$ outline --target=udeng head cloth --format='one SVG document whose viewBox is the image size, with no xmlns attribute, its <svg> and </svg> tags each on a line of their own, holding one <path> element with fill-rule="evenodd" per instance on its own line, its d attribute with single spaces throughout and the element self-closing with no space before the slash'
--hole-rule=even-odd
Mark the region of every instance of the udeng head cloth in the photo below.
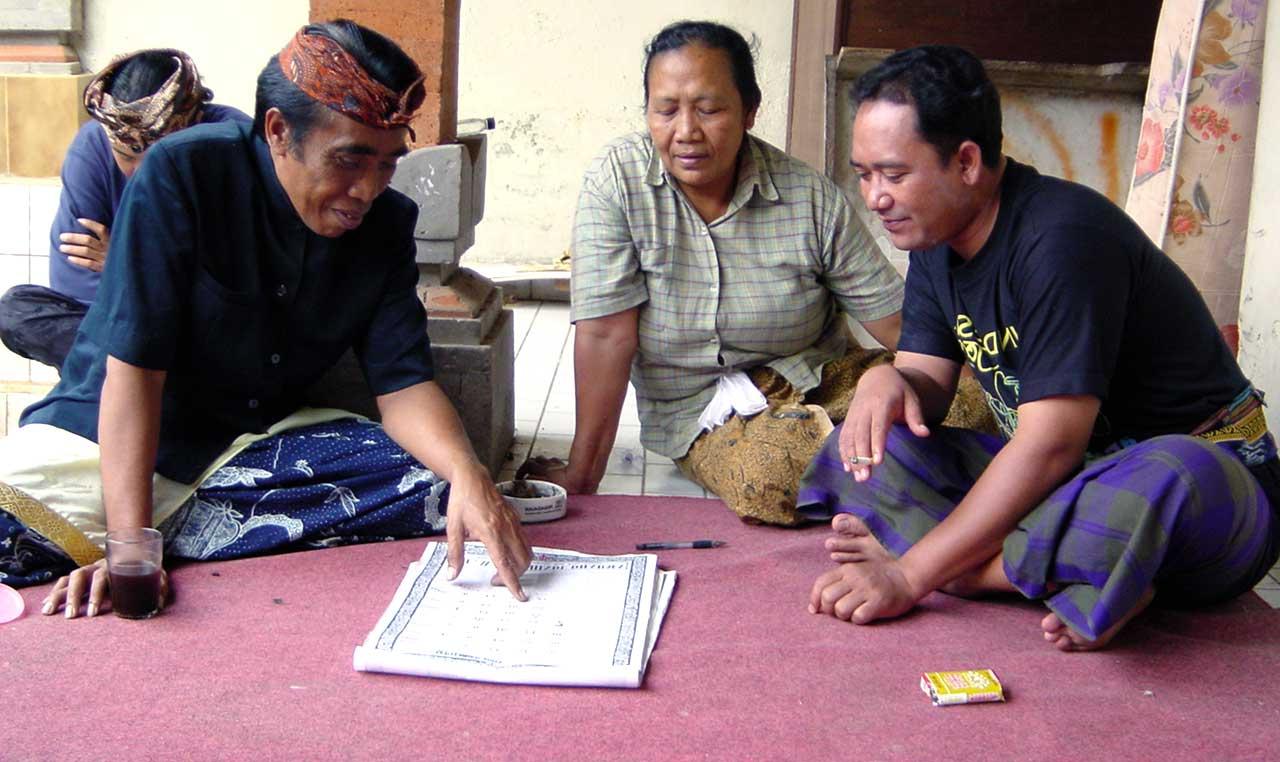
<svg viewBox="0 0 1280 762">
<path fill-rule="evenodd" d="M 415 137 L 410 123 L 425 97 L 424 78 L 420 76 L 399 94 L 372 78 L 347 50 L 336 41 L 320 34 L 306 34 L 304 29 L 299 31 L 279 55 L 279 64 L 283 75 L 309 96 L 330 108 L 368 126 L 384 129 L 402 126 L 408 128 L 411 139 Z"/>
</svg>

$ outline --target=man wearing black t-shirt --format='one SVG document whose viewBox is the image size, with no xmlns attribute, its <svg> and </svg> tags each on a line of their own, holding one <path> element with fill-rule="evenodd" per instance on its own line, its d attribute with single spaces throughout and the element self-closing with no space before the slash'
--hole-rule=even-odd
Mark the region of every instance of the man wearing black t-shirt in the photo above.
<svg viewBox="0 0 1280 762">
<path fill-rule="evenodd" d="M 1099 648 L 1151 601 L 1197 606 L 1249 591 L 1280 555 L 1280 468 L 1257 393 L 1242 374 L 1193 284 L 1119 208 L 1086 187 L 1049 177 L 1003 156 L 999 97 L 978 59 L 957 47 L 927 46 L 896 53 L 858 80 L 852 158 L 863 197 L 896 246 L 911 251 L 899 349 L 894 365 L 869 370 L 860 382 L 848 417 L 816 457 L 804 478 L 798 504 L 812 516 L 835 515 L 827 546 L 838 566 L 813 584 L 809 609 L 860 623 L 899 615 L 935 589 L 965 595 L 1010 591 L 1045 601 L 1044 638 L 1063 651 Z M 983 386 L 1004 437 L 940 427 L 965 363 Z"/>
</svg>

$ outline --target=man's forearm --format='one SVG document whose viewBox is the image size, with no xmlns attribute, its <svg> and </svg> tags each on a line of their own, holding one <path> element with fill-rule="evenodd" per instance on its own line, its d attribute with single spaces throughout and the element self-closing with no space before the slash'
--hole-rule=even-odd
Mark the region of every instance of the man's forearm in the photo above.
<svg viewBox="0 0 1280 762">
<path fill-rule="evenodd" d="M 944 387 L 928 374 L 915 368 L 908 368 L 898 367 L 898 371 L 911 386 L 919 398 L 925 420 L 931 425 L 938 423 L 945 419 L 955 396 L 955 384 L 948 388 Z"/>
<path fill-rule="evenodd" d="M 425 382 L 376 398 L 386 434 L 414 457 L 442 478 L 451 482 L 456 480 L 460 469 L 480 466 L 457 412 L 440 387 L 434 382 Z"/>
<path fill-rule="evenodd" d="M 995 457 L 968 493 L 947 518 L 925 536 L 902 557 L 903 571 L 920 597 L 986 562 L 1000 552 L 1003 541 L 1018 523 L 1079 467 L 1085 448 L 1076 431 L 1064 436 L 1019 432 Z"/>
<path fill-rule="evenodd" d="M 166 372 L 140 368 L 108 356 L 106 374 L 101 395 L 98 431 L 103 498 L 108 529 L 150 526 L 152 521 L 152 483 L 159 437 L 162 394 Z"/>
</svg>

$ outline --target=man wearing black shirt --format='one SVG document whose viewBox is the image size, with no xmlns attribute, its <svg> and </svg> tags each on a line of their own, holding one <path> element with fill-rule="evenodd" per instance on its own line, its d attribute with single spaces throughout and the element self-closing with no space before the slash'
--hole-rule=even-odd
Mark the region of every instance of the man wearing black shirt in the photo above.
<svg viewBox="0 0 1280 762">
<path fill-rule="evenodd" d="M 387 188 L 424 92 L 419 68 L 390 40 L 348 21 L 306 26 L 263 68 L 253 124 L 200 125 L 153 145 L 124 193 L 102 285 L 67 357 L 59 385 L 27 411 L 0 451 L 0 482 L 46 490 L 39 498 L 0 512 L 0 571 L 28 585 L 64 573 L 44 604 L 43 613 L 97 614 L 108 584 L 103 563 L 90 550 L 110 529 L 155 526 L 164 532 L 170 557 L 225 558 L 314 544 L 418 536 L 448 529 L 450 567 L 461 569 L 465 536 L 485 542 L 501 582 L 523 600 L 519 579 L 532 554 L 520 528 L 470 447 L 455 411 L 434 379 L 424 309 L 417 296 L 412 232 L 418 210 L 411 200 Z M 349 420 L 299 423 L 302 392 L 352 347 L 377 398 L 384 426 Z M 62 470 L 36 464 L 15 483 L 15 464 L 42 442 L 52 451 L 85 450 L 86 456 Z M 72 474 L 100 460 L 100 487 Z"/>
<path fill-rule="evenodd" d="M 851 159 L 865 200 L 896 246 L 911 251 L 899 349 L 894 365 L 870 370 L 860 382 L 847 420 L 818 454 L 802 482 L 799 505 L 815 516 L 836 514 L 827 546 L 838 566 L 814 582 L 809 609 L 860 623 L 902 614 L 935 589 L 964 595 L 1014 591 L 1047 603 L 1043 638 L 1062 650 L 1098 649 L 1155 597 L 1184 606 L 1225 599 L 1252 588 L 1280 554 L 1280 472 L 1257 392 L 1246 381 L 1190 280 L 1116 206 L 1087 188 L 1045 176 L 1002 155 L 999 97 L 977 58 L 955 47 L 928 46 L 895 53 L 859 80 Z M 974 372 L 1002 429 L 1002 438 L 937 426 L 952 399 L 962 363 Z"/>
</svg>

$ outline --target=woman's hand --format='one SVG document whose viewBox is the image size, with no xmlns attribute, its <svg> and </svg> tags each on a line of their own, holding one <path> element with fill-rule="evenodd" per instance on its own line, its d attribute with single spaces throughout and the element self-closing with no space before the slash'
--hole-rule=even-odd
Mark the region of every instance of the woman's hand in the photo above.
<svg viewBox="0 0 1280 762">
<path fill-rule="evenodd" d="M 559 458 L 543 456 L 530 456 L 518 469 L 516 473 L 516 479 L 522 479 L 529 478 L 554 483 L 564 488 L 568 494 L 591 494 L 595 492 L 595 487 L 587 488 L 585 479 L 577 477 L 569 463 Z"/>
<path fill-rule="evenodd" d="M 109 590 L 109 578 L 106 559 L 101 559 L 91 564 L 78 568 L 57 581 L 48 597 L 44 600 L 41 611 L 45 615 L 55 614 L 61 606 L 67 619 L 77 618 L 82 603 L 87 602 L 86 616 L 93 617 L 100 613 Z M 161 570 L 160 608 L 163 609 L 169 594 L 169 586 L 167 572 Z"/>
<path fill-rule="evenodd" d="M 490 479 L 486 470 L 478 464 L 455 475 L 451 482 L 447 513 L 447 528 L 448 561 L 451 580 L 461 571 L 464 560 L 464 541 L 470 537 L 484 543 L 496 571 L 495 582 L 505 585 L 517 600 L 528 600 L 518 579 L 532 561 L 532 550 L 515 513 L 503 499 Z"/>
</svg>

